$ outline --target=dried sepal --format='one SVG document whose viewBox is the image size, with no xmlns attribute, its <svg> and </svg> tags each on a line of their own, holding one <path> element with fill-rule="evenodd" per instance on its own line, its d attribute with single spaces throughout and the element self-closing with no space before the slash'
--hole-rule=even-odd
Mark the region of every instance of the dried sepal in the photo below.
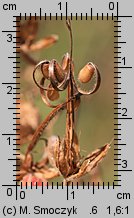
<svg viewBox="0 0 134 218">
<path fill-rule="evenodd" d="M 60 140 L 58 144 L 57 143 L 57 148 L 55 150 L 56 163 L 56 167 L 57 167 L 62 176 L 66 178 L 67 176 L 70 172 L 70 170 L 72 171 L 71 165 L 70 167 L 69 164 L 70 159 L 68 157 L 67 159 L 67 154 L 68 150 L 67 152 L 65 144 L 66 142 L 64 138 L 61 142 Z"/>
<path fill-rule="evenodd" d="M 74 159 L 76 163 L 79 162 L 80 158 L 81 160 L 80 149 L 80 148 L 77 134 L 74 130 L 73 141 L 73 149 L 74 147 L 73 156 L 74 156 L 73 159 Z"/>
<path fill-rule="evenodd" d="M 106 155 L 111 145 L 109 144 L 107 144 L 102 147 L 98 149 L 97 149 L 86 157 L 82 162 L 79 167 L 79 169 L 77 173 L 70 176 L 66 178 L 65 177 L 66 181 L 66 182 L 70 181 L 74 181 L 72 180 L 77 179 L 81 177 L 87 173 L 88 173 L 94 168 L 98 165 L 99 162 L 103 160 L 103 159 Z"/>
<path fill-rule="evenodd" d="M 52 136 L 48 138 L 48 142 L 46 150 L 48 156 L 49 162 L 50 163 L 52 167 L 56 167 L 56 155 L 57 149 L 59 145 L 59 142 L 60 140 L 58 136 Z"/>
</svg>

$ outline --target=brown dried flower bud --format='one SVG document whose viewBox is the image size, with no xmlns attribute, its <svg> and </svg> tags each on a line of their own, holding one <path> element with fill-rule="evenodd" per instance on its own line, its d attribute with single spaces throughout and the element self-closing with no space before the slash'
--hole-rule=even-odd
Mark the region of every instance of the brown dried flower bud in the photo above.
<svg viewBox="0 0 134 218">
<path fill-rule="evenodd" d="M 93 76 L 95 72 L 95 70 L 94 66 L 89 63 L 83 67 L 79 73 L 78 78 L 78 80 L 82 83 L 86 83 L 90 81 Z"/>
<path fill-rule="evenodd" d="M 48 90 L 47 92 L 47 96 L 50 101 L 54 101 L 58 99 L 59 97 L 59 92 L 56 90 Z"/>
<path fill-rule="evenodd" d="M 29 48 L 30 51 L 37 51 L 44 48 L 48 47 L 55 43 L 58 39 L 58 36 L 56 35 L 53 35 L 46 37 L 34 43 L 33 42 Z"/>
<path fill-rule="evenodd" d="M 44 77 L 48 79 L 49 77 L 49 61 L 47 61 L 41 65 L 41 70 Z"/>
</svg>

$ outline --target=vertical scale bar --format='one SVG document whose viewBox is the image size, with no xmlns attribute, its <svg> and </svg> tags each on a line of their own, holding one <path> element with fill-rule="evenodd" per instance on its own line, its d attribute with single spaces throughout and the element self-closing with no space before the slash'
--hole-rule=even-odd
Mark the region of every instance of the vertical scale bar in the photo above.
<svg viewBox="0 0 134 218">
<path fill-rule="evenodd" d="M 19 117 L 18 121 L 16 118 L 16 127 L 18 128 L 15 130 L 19 132 L 19 136 L 16 141 L 16 149 L 19 145 L 20 147 L 20 136 L 21 138 L 20 133 L 20 91 L 16 94 L 16 100 L 17 102 L 15 103 L 19 103 L 17 108 L 19 109 L 17 109 L 18 113 L 18 119 Z M 19 32 L 16 32 L 16 46 L 17 44 L 20 49 L 21 39 L 21 34 L 20 30 L 21 20 L 21 12 L 19 17 L 16 17 L 16 21 L 17 25 L 15 26 L 19 26 L 17 28 L 18 31 L 19 29 Z M 20 76 L 18 77 L 16 77 L 16 81 L 18 84 L 19 91 L 20 89 Z M 17 177 L 16 180 L 16 199 L 17 201 L 18 190 Z M 16 164 L 16 170 L 17 170 L 17 166 L 19 169 L 19 171 L 16 171 L 17 172 L 21 171 L 20 170 L 20 165 L 19 167 L 17 163 Z M 20 53 L 19 53 L 15 55 L 18 56 L 19 56 L 20 59 Z M 20 73 L 20 66 L 19 67 L 19 75 Z M 20 63 L 19 61 L 18 65 L 20 65 Z M 17 48 L 16 51 L 17 53 Z M 17 104 L 16 105 L 17 107 Z M 19 157 L 18 158 L 19 160 Z"/>
<path fill-rule="evenodd" d="M 15 96 L 16 94 L 16 98 L 15 101 L 17 113 L 16 114 L 16 130 L 15 128 L 16 133 L 19 133 L 18 137 L 16 139 L 16 143 L 13 144 L 16 146 L 16 150 L 20 150 L 19 148 L 17 149 L 17 146 L 20 145 L 20 81 L 18 80 L 20 80 L 20 76 L 17 76 L 13 78 L 16 80 L 16 84 L 17 84 L 16 90 L 19 90 L 19 91 L 16 91 Z M 16 30 L 19 31 L 19 32 L 16 32 L 16 49 L 15 49 L 17 53 L 16 54 L 16 58 L 20 58 L 20 51 L 19 53 L 20 44 L 20 27 L 21 13 L 20 16 L 16 16 Z M 20 62 L 17 62 L 16 64 L 17 74 L 19 73 L 20 75 L 20 66 L 17 65 L 20 65 Z M 14 164 L 15 170 L 16 168 L 16 173 L 18 173 L 19 172 L 18 167 L 19 167 L 17 163 L 17 161 L 15 166 Z M 16 181 L 16 187 L 17 185 L 18 180 L 16 179 L 13 180 Z M 16 201 L 17 199 L 17 187 L 16 189 Z M 18 154 L 17 156 L 16 154 L 17 158 L 18 160 L 19 158 Z"/>
<path fill-rule="evenodd" d="M 118 127 L 117 129 L 117 130 L 114 130 L 114 172 L 115 172 L 116 169 L 117 171 L 118 158 L 115 144 L 115 143 L 119 142 L 117 141 L 118 139 L 117 134 L 118 132 Z M 115 91 L 116 89 L 118 93 L 118 84 L 117 86 L 118 79 L 114 77 L 114 104 L 116 104 L 117 105 L 117 109 L 118 107 L 118 96 L 119 95 L 115 94 L 116 93 Z M 117 42 L 116 45 L 118 45 L 118 36 L 117 38 L 118 32 L 116 35 L 116 31 L 118 28 L 118 20 L 116 16 L 116 19 L 113 20 L 114 24 L 114 38 Z M 114 56 L 116 56 L 116 58 L 117 62 L 118 62 L 118 53 L 115 53 L 119 50 L 114 46 Z M 118 112 L 118 108 L 117 110 L 114 108 L 114 118 L 118 116 L 117 115 L 116 111 Z M 113 185 L 115 183 L 116 183 L 117 178 L 118 180 L 118 176 L 116 177 L 114 173 L 114 181 Z M 114 60 L 114 74 L 115 76 L 115 67 L 116 67 L 118 63 L 116 63 L 115 62 Z M 118 119 L 116 124 L 115 122 L 115 118 L 114 121 L 114 126 L 115 126 L 119 127 L 118 126 Z M 117 10 L 118 12 L 118 9 Z"/>
<path fill-rule="evenodd" d="M 116 175 L 117 169 L 120 163 L 119 152 L 118 143 L 120 139 L 119 136 L 122 134 L 119 134 L 119 125 L 121 128 L 121 124 L 118 123 L 119 119 L 118 121 L 119 106 L 121 103 L 119 101 L 120 99 L 118 94 L 120 89 L 121 89 L 119 86 L 119 79 L 118 74 L 119 74 L 118 70 L 119 58 L 119 47 L 120 49 L 118 42 L 118 38 L 119 34 L 118 35 L 119 29 L 119 25 L 117 25 L 121 22 L 118 20 L 119 16 L 119 6 L 117 1 L 117 6 L 116 10 L 117 10 L 115 18 L 117 19 L 115 20 L 114 18 L 114 33 L 115 33 L 114 37 L 117 41 L 115 42 L 114 43 L 114 97 L 115 95 L 114 100 L 115 100 L 114 105 L 114 183 L 118 183 L 122 181 L 118 179 L 118 172 Z M 118 184 L 117 184 L 118 186 L 120 185 Z M 117 119 L 117 123 L 116 121 Z M 116 75 L 118 76 L 115 76 Z"/>
<path fill-rule="evenodd" d="M 20 58 L 19 55 L 18 51 L 19 52 L 17 49 L 19 48 L 16 48 L 21 46 L 19 46 L 20 42 L 20 35 L 18 31 L 17 33 L 18 30 L 19 31 L 20 27 L 20 23 L 17 17 L 15 17 L 16 23 L 16 27 L 15 25 L 16 31 L 16 37 L 15 36 L 16 40 L 15 39 L 16 43 L 14 42 L 16 45 L 15 51 L 16 53 L 16 59 L 19 58 Z M 18 88 L 18 91 L 20 87 L 19 86 L 19 81 L 18 81 L 20 77 L 15 75 L 13 78 L 14 80 L 15 78 L 16 86 L 15 97 L 13 98 L 15 101 L 16 108 L 18 104 L 19 106 L 18 102 L 19 103 L 20 96 L 17 91 Z M 15 118 L 12 118 L 17 122 L 14 124 L 17 124 L 15 129 L 14 129 L 16 132 L 16 134 L 19 128 L 18 127 L 19 118 L 18 120 L 19 111 L 18 110 L 20 109 L 17 109 L 16 113 L 12 113 L 15 114 Z M 17 197 L 18 191 L 18 187 L 17 180 L 16 178 L 12 181 L 16 181 L 16 185 L 15 194 L 16 200 L 18 199 L 18 195 Z M 14 171 L 16 172 L 14 176 L 16 177 L 16 173 L 18 172 L 17 165 L 17 160 L 16 160 L 16 164 L 14 165 L 15 169 Z M 18 140 L 17 139 L 15 143 L 13 143 L 13 147 L 15 144 L 15 150 L 14 148 L 12 149 L 16 151 L 20 149 L 17 149 L 17 145 L 16 145 Z M 17 66 L 18 68 L 17 64 L 21 63 L 19 62 L 14 62 L 16 69 L 16 70 L 18 73 Z M 19 158 L 18 155 L 16 153 L 16 159 L 20 159 Z M 16 136 L 17 138 L 17 135 Z"/>
</svg>

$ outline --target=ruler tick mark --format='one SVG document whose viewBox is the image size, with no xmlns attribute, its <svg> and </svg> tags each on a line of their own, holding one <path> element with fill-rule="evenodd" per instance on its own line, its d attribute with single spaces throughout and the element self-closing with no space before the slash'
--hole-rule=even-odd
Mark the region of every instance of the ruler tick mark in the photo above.
<svg viewBox="0 0 134 218">
<path fill-rule="evenodd" d="M 66 1 L 66 21 L 68 18 L 68 3 Z"/>
<path fill-rule="evenodd" d="M 77 19 L 77 12 L 76 14 L 76 21 Z"/>
<path fill-rule="evenodd" d="M 107 15 L 107 21 L 109 17 L 108 16 L 108 12 Z"/>
<path fill-rule="evenodd" d="M 42 11 L 40 7 L 40 21 L 42 17 Z"/>
<path fill-rule="evenodd" d="M 82 12 L 81 14 L 81 21 L 82 19 Z"/>
<path fill-rule="evenodd" d="M 93 9 L 91 7 L 91 21 L 93 17 L 92 18 Z"/>
</svg>

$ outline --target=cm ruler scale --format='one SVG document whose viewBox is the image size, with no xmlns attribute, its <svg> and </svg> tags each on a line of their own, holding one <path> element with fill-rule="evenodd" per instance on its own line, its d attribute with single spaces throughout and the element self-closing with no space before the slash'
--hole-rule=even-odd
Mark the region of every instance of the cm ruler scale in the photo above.
<svg viewBox="0 0 134 218">
<path fill-rule="evenodd" d="M 17 1 L 13 2 L 2 2 L 0 7 L 1 13 L 1 20 L 3 20 L 1 27 L 1 39 L 2 43 L 1 48 L 2 68 L 2 72 L 6 71 L 1 77 L 1 90 L 2 108 L 1 125 L 2 129 L 1 144 L 2 148 L 1 157 L 1 195 L 3 200 L 1 203 L 1 217 L 8 216 L 21 216 L 25 217 L 43 216 L 72 216 L 98 217 L 102 216 L 107 217 L 109 216 L 114 217 L 130 217 L 132 213 L 133 197 L 132 189 L 133 173 L 132 151 L 133 108 L 132 96 L 133 78 L 132 72 L 133 68 L 132 63 L 132 50 L 131 46 L 133 33 L 131 32 L 132 28 L 132 22 L 133 18 L 130 12 L 131 6 L 122 1 L 109 1 L 105 3 L 102 1 L 98 3 L 92 2 L 84 2 L 77 3 L 66 1 L 52 3 L 51 1 L 44 6 L 44 2 L 36 3 L 32 3 L 32 10 L 29 2 L 26 9 L 22 3 Z M 20 134 L 18 132 L 20 128 L 19 120 L 21 92 L 20 83 L 21 76 L 20 71 L 20 63 L 21 59 L 19 50 L 20 46 L 19 36 L 18 36 L 21 20 L 26 21 L 34 18 L 43 21 L 66 21 L 69 17 L 71 21 L 82 22 L 84 19 L 86 22 L 101 21 L 113 22 L 113 65 L 114 71 L 113 76 L 114 82 L 113 86 L 114 102 L 114 107 L 113 111 L 114 115 L 113 128 L 114 135 L 113 150 L 114 150 L 113 157 L 113 181 L 91 182 L 85 183 L 84 180 L 81 184 L 72 182 L 65 186 L 60 182 L 55 183 L 51 182 L 40 186 L 36 185 L 24 186 L 19 184 L 16 178 L 16 173 L 19 172 L 17 160 L 19 157 Z"/>
</svg>

